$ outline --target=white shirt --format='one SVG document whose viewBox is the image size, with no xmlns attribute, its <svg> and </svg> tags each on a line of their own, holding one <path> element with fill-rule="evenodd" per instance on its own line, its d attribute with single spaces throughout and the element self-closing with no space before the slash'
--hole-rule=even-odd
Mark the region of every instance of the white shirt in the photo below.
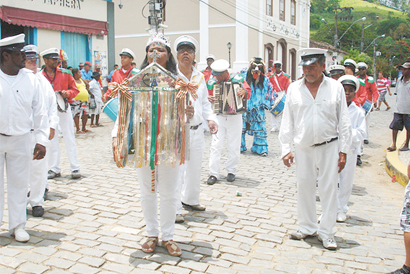
<svg viewBox="0 0 410 274">
<path fill-rule="evenodd" d="M 351 122 L 352 134 L 352 141 L 350 149 L 351 152 L 355 154 L 360 154 L 361 152 L 361 146 L 363 142 L 363 141 L 367 135 L 366 128 L 366 124 L 365 113 L 363 109 L 359 107 L 352 101 L 348 108 L 349 116 Z"/>
<path fill-rule="evenodd" d="M 402 114 L 410 114 L 410 80 L 406 82 L 404 82 L 403 78 L 405 77 L 401 76 L 397 81 L 396 88 L 397 97 L 396 98 L 396 112 Z"/>
<path fill-rule="evenodd" d="M 216 115 L 213 114 L 212 106 L 208 99 L 208 92 L 205 81 L 204 75 L 200 72 L 194 67 L 192 67 L 193 71 L 192 72 L 191 79 L 188 79 L 179 69 L 178 64 L 177 66 L 178 77 L 182 79 L 185 83 L 192 82 L 196 82 L 199 86 L 197 92 L 198 98 L 194 101 L 191 95 L 190 99 L 191 103 L 194 108 L 194 117 L 190 121 L 191 126 L 199 125 L 203 120 L 207 121 L 211 120 L 217 123 Z"/>
<path fill-rule="evenodd" d="M 282 147 L 282 158 L 288 154 L 291 150 L 291 146 L 292 140 L 297 146 L 308 147 L 328 141 L 335 137 L 339 137 L 339 151 L 345 153 L 349 153 L 351 142 L 351 124 L 348 114 L 345 93 L 342 85 L 337 81 L 327 77 L 323 76 L 323 79 L 319 87 L 315 99 L 305 84 L 304 78 L 291 84 L 288 89 L 280 130 L 279 137 Z"/>
<path fill-rule="evenodd" d="M 19 70 L 18 74 L 15 76 L 9 76 L 0 70 L 0 133 L 6 135 L 17 136 L 27 134 L 33 128 L 37 143 L 45 146 L 48 139 L 48 134 L 47 134 L 49 127 L 47 113 L 44 104 L 43 96 L 40 90 L 40 84 L 33 72 L 24 68 Z"/>
<path fill-rule="evenodd" d="M 93 80 L 89 82 L 89 87 L 90 91 L 94 96 L 94 100 L 95 98 L 96 103 L 100 103 L 103 104 L 102 97 L 101 88 L 98 82 L 94 79 Z"/>
<path fill-rule="evenodd" d="M 39 80 L 41 90 L 45 104 L 46 112 L 48 113 L 48 117 L 49 127 L 55 129 L 56 129 L 59 123 L 59 117 L 57 113 L 57 110 L 56 95 L 50 83 L 45 77 L 42 72 L 38 71 L 35 75 L 36 75 L 38 80 Z"/>
</svg>

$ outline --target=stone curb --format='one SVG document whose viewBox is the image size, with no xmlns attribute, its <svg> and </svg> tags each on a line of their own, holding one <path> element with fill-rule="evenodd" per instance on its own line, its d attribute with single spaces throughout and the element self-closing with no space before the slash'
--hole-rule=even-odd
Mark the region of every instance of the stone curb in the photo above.
<svg viewBox="0 0 410 274">
<path fill-rule="evenodd" d="M 402 162 L 399 158 L 398 149 L 395 151 L 389 152 L 388 150 L 386 153 L 386 157 L 385 162 L 386 172 L 392 177 L 394 176 L 396 181 L 398 182 L 405 187 L 410 179 L 407 176 L 407 165 Z M 397 144 L 401 144 L 405 141 L 406 131 L 401 131 L 398 135 L 397 140 Z"/>
</svg>

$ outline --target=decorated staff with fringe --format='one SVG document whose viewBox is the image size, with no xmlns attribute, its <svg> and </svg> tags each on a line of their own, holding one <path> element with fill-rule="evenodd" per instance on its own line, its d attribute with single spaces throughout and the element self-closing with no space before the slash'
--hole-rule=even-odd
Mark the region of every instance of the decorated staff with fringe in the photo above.
<svg viewBox="0 0 410 274">
<path fill-rule="evenodd" d="M 159 226 L 161 226 L 162 238 L 162 244 L 173 257 L 181 255 L 181 250 L 173 240 L 176 211 L 176 204 L 179 199 L 178 186 L 180 171 L 180 165 L 184 164 L 189 154 L 186 146 L 189 142 L 189 120 L 193 117 L 194 111 L 193 107 L 187 104 L 189 96 L 195 97 L 195 89 L 188 89 L 182 86 L 176 91 L 176 63 L 170 49 L 170 42 L 161 34 L 156 34 L 151 36 L 146 47 L 146 55 L 139 73 L 122 83 L 118 90 L 120 103 L 118 117 L 112 134 L 113 142 L 114 158 L 118 167 L 122 167 L 127 164 L 136 167 L 141 194 L 141 201 L 148 237 L 142 245 L 142 250 L 147 253 L 153 253 L 158 242 L 159 232 Z M 158 193 L 160 197 L 160 221 L 158 217 Z"/>
<path fill-rule="evenodd" d="M 255 138 L 254 139 L 251 151 L 259 155 L 266 156 L 268 155 L 268 151 L 267 134 L 265 110 L 269 110 L 272 104 L 272 89 L 268 77 L 265 76 L 265 65 L 261 58 L 256 57 L 251 60 L 246 79 L 252 90 L 250 98 L 247 102 L 247 110 L 243 115 L 243 124 L 241 148 L 241 153 L 247 150 L 245 139 L 246 132 L 247 133 Z"/>
</svg>

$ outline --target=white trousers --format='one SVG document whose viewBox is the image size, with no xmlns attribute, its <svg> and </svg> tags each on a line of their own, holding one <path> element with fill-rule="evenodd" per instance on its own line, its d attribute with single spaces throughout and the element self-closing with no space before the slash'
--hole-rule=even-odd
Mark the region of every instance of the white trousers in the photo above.
<svg viewBox="0 0 410 274">
<path fill-rule="evenodd" d="M 75 138 L 74 131 L 74 123 L 70 106 L 65 113 L 58 111 L 58 115 L 60 120 L 59 124 L 62 132 L 66 148 L 68 159 L 70 163 L 70 171 L 75 171 L 80 169 L 80 165 L 78 164 L 77 157 Z M 49 169 L 57 173 L 61 172 L 60 164 L 60 160 L 59 135 L 59 129 L 56 129 L 54 138 L 51 141 L 49 152 Z"/>
<path fill-rule="evenodd" d="M 271 123 L 271 129 L 278 130 L 279 128 L 279 124 L 278 119 L 280 118 L 278 118 L 274 115 L 271 113 L 271 118 L 272 116 Z"/>
<path fill-rule="evenodd" d="M 219 179 L 220 164 L 221 156 L 225 137 L 227 138 L 228 158 L 226 165 L 227 173 L 231 173 L 236 175 L 236 168 L 239 162 L 240 156 L 240 151 L 242 131 L 242 115 L 217 115 L 218 125 L 218 132 L 212 136 L 212 142 L 210 152 L 210 161 L 209 165 L 210 169 L 210 175 L 214 176 Z"/>
<path fill-rule="evenodd" d="M 334 227 L 336 223 L 337 207 L 337 191 L 338 169 L 338 142 L 334 141 L 327 144 L 315 147 L 304 147 L 296 146 L 295 156 L 296 164 L 297 192 L 298 203 L 297 207 L 298 211 L 298 218 L 300 229 L 304 234 L 312 234 L 316 232 L 323 238 L 329 238 L 335 234 Z M 322 210 L 322 216 L 318 230 L 316 207 L 316 184 L 317 182 Z"/>
<path fill-rule="evenodd" d="M 137 174 L 140 187 L 141 204 L 144 217 L 146 224 L 146 228 L 148 237 L 159 237 L 158 207 L 158 192 L 160 199 L 160 220 L 162 236 L 162 240 L 167 241 L 173 239 L 174 233 L 176 210 L 176 203 L 180 196 L 178 189 L 178 183 L 180 172 L 180 166 L 174 167 L 175 168 L 160 166 L 156 168 L 156 174 L 157 178 L 156 183 L 156 192 L 151 192 L 151 170 L 149 167 L 137 168 Z"/>
<path fill-rule="evenodd" d="M 30 166 L 32 160 L 33 154 L 31 143 L 31 134 L 29 133 L 19 136 L 9 136 L 9 137 L 0 135 L 0 224 L 2 223 L 5 199 L 4 198 L 4 168 L 6 168 L 7 182 L 7 189 L 9 217 L 9 229 L 12 230 L 20 225 L 25 225 L 26 221 L 26 217 L 27 195 L 29 182 Z"/>
<path fill-rule="evenodd" d="M 190 129 L 190 158 L 181 168 L 181 173 L 179 185 L 179 188 L 181 192 L 181 200 L 177 200 L 177 214 L 182 214 L 182 206 L 181 201 L 186 204 L 191 205 L 198 205 L 199 203 L 201 176 L 202 160 L 203 152 L 205 147 L 204 132 L 202 126 L 199 126 L 197 130 Z"/>
<path fill-rule="evenodd" d="M 43 159 L 39 160 L 31 160 L 30 177 L 30 182 L 29 180 L 30 188 L 30 195 L 28 201 L 32 207 L 37 206 L 42 206 L 44 201 L 43 197 L 45 189 L 47 185 L 47 160 L 50 146 L 50 142 L 47 142 L 46 151 L 46 155 Z M 33 150 L 36 144 L 35 134 L 31 134 L 31 143 Z"/>
<path fill-rule="evenodd" d="M 349 153 L 346 160 L 346 164 L 343 170 L 339 174 L 339 185 L 337 201 L 338 201 L 338 212 L 342 212 L 346 213 L 349 209 L 348 204 L 349 199 L 351 195 L 354 179 L 355 170 L 356 168 L 357 154 L 353 153 Z"/>
</svg>

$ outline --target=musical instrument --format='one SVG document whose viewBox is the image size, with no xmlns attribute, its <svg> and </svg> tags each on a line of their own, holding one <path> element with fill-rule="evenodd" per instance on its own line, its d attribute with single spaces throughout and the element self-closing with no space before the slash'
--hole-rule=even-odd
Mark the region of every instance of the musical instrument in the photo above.
<svg viewBox="0 0 410 274">
<path fill-rule="evenodd" d="M 116 120 L 117 119 L 119 106 L 118 97 L 116 97 L 111 99 L 110 99 L 106 104 L 103 109 L 103 112 L 107 114 L 107 115 L 111 120 L 115 122 Z"/>
<path fill-rule="evenodd" d="M 371 111 L 373 107 L 373 103 L 371 101 L 367 100 L 366 100 L 362 107 L 365 111 L 365 115 L 367 116 Z"/>
<path fill-rule="evenodd" d="M 57 107 L 59 112 L 66 112 L 69 106 L 67 99 L 62 97 L 61 92 L 62 91 L 57 91 L 55 92 L 56 96 Z"/>
<path fill-rule="evenodd" d="M 245 95 L 243 99 L 239 96 L 237 94 L 238 89 L 243 87 L 242 83 L 232 82 L 225 82 L 221 83 L 216 83 L 213 88 L 213 95 L 215 99 L 213 106 L 213 112 L 216 114 L 223 114 L 232 115 L 241 114 L 246 112 L 246 106 L 247 100 Z"/>
<path fill-rule="evenodd" d="M 281 93 L 275 100 L 275 102 L 273 107 L 270 111 L 275 117 L 279 117 L 282 113 L 284 109 L 286 100 L 286 95 L 285 93 Z"/>
</svg>

